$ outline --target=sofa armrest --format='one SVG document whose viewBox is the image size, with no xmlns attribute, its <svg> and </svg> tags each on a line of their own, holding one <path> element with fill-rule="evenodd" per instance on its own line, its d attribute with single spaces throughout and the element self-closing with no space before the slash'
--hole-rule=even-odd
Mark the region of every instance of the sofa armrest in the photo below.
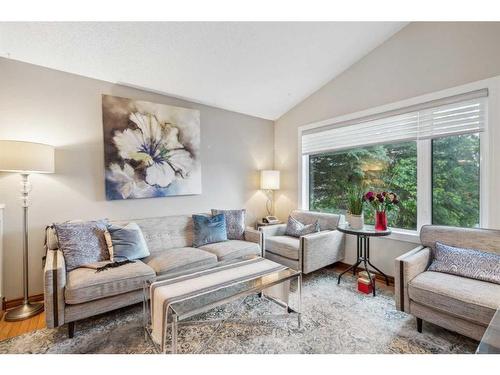
<svg viewBox="0 0 500 375">
<path fill-rule="evenodd" d="M 345 234 L 337 230 L 328 230 L 305 235 L 300 237 L 300 246 L 299 257 L 301 257 L 302 265 L 302 269 L 304 273 L 308 273 L 343 259 L 345 255 Z"/>
<path fill-rule="evenodd" d="M 246 241 L 250 242 L 257 243 L 261 249 L 261 256 L 262 254 L 262 247 L 263 249 L 262 237 L 263 237 L 261 232 L 257 230 L 250 228 L 246 228 L 244 233 L 244 237 Z"/>
<path fill-rule="evenodd" d="M 409 312 L 409 306 L 408 285 L 410 281 L 418 275 L 426 270 L 430 262 L 431 257 L 431 253 L 429 248 L 422 246 L 420 246 L 402 255 L 395 259 L 395 290 L 396 308 L 401 311 Z"/>
<path fill-rule="evenodd" d="M 47 250 L 44 272 L 44 299 L 46 319 L 46 324 L 48 328 L 52 328 L 60 326 L 64 324 L 64 312 L 65 306 L 64 295 L 64 291 L 66 283 L 66 270 L 64 258 L 62 251 L 58 250 Z"/>
<path fill-rule="evenodd" d="M 278 224 L 274 225 L 271 225 L 259 227 L 259 231 L 262 232 L 263 237 L 280 236 L 285 235 L 286 229 L 286 224 Z"/>
</svg>

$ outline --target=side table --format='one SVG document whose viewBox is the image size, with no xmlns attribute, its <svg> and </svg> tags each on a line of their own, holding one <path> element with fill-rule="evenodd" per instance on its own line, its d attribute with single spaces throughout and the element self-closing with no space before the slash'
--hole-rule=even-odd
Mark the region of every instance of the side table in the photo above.
<svg viewBox="0 0 500 375">
<path fill-rule="evenodd" d="M 342 224 L 337 227 L 340 232 L 357 236 L 357 259 L 355 263 L 338 276 L 338 284 L 340 284 L 341 278 L 344 274 L 352 270 L 354 276 L 357 268 L 362 262 L 370 279 L 371 285 L 372 283 L 373 296 L 376 296 L 375 281 L 371 276 L 368 266 L 369 265 L 385 278 L 387 285 L 389 285 L 389 281 L 388 276 L 370 262 L 370 237 L 379 237 L 391 235 L 391 230 L 379 231 L 375 230 L 373 226 L 366 225 L 361 229 L 353 229 L 347 224 Z"/>
<path fill-rule="evenodd" d="M 272 223 L 265 223 L 261 221 L 257 221 L 255 224 L 255 228 L 257 231 L 259 227 L 269 226 L 272 225 L 276 225 L 283 224 L 283 222 L 279 221 L 281 222 L 274 223 L 270 224 Z"/>
</svg>

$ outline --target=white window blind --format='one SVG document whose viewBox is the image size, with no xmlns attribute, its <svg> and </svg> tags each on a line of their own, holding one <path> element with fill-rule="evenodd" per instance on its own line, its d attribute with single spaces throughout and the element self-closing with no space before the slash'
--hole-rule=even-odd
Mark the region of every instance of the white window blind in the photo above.
<svg viewBox="0 0 500 375">
<path fill-rule="evenodd" d="M 448 135 L 457 134 L 475 133 L 484 131 L 485 127 L 487 90 L 479 90 L 474 92 L 454 97 L 426 103 L 378 115 L 338 124 L 331 125 L 309 130 L 302 133 L 302 155 L 313 154 L 342 150 L 362 146 L 414 140 L 436 138 Z"/>
</svg>

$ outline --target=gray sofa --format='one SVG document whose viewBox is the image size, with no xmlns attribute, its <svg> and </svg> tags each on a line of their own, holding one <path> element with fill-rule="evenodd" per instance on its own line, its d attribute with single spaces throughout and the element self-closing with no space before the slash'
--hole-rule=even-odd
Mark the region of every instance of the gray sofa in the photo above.
<svg viewBox="0 0 500 375">
<path fill-rule="evenodd" d="M 59 248 L 57 238 L 53 229 L 49 227 L 46 232 L 46 259 L 44 273 L 44 295 L 47 327 L 54 328 L 69 322 L 69 335 L 73 336 L 75 321 L 142 301 L 142 289 L 145 281 L 153 279 L 158 275 L 165 275 L 173 277 L 211 267 L 221 261 L 225 261 L 253 254 L 261 255 L 262 236 L 260 232 L 250 229 L 245 230 L 244 240 L 233 240 L 205 245 L 198 248 L 193 248 L 193 224 L 191 216 L 183 215 L 131 220 L 140 226 L 151 254 L 146 258 L 122 266 L 97 273 L 92 268 L 78 268 L 66 273 L 64 257 Z M 125 224 L 130 221 L 111 221 L 117 224 Z"/>
<path fill-rule="evenodd" d="M 327 266 L 343 259 L 345 255 L 345 243 L 344 234 L 336 229 L 341 217 L 340 215 L 300 210 L 293 210 L 290 215 L 303 224 L 308 224 L 313 223 L 318 220 L 320 227 L 320 232 L 305 235 L 298 238 L 285 235 L 286 224 L 272 225 L 259 228 L 263 234 L 263 245 L 264 253 L 266 258 L 300 271 L 306 274 Z"/>
<path fill-rule="evenodd" d="M 486 328 L 500 304 L 500 285 L 443 273 L 426 271 L 432 260 L 432 251 L 437 241 L 448 245 L 465 248 L 473 248 L 486 251 L 500 253 L 500 230 L 472 229 L 429 225 L 422 227 L 420 237 L 422 245 L 397 258 L 395 262 L 395 296 L 397 309 L 413 315 L 417 318 L 417 330 L 422 333 L 422 320 L 427 321 L 477 340 L 480 340 Z"/>
</svg>

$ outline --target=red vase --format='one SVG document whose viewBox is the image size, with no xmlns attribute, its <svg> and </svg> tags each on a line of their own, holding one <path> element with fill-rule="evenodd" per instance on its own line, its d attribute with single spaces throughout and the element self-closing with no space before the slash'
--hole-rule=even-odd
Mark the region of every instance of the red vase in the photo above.
<svg viewBox="0 0 500 375">
<path fill-rule="evenodd" d="M 382 231 L 386 231 L 387 229 L 387 216 L 385 211 L 376 211 L 375 214 L 375 230 Z"/>
</svg>

